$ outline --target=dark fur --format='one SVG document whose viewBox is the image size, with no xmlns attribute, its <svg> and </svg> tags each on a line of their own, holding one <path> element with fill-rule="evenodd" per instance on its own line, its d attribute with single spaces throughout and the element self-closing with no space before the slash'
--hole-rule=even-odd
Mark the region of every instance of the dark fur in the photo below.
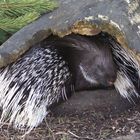
<svg viewBox="0 0 140 140">
<path fill-rule="evenodd" d="M 115 80 L 116 80 L 117 70 L 116 72 L 116 67 L 113 60 L 111 49 L 105 41 L 97 36 L 91 37 L 87 37 L 80 35 L 79 35 L 72 34 L 60 39 L 56 39 L 52 44 L 57 47 L 59 51 L 66 61 L 68 61 L 69 66 L 73 76 L 75 88 L 76 90 L 80 90 L 93 88 L 98 87 L 105 87 L 112 86 Z M 86 80 L 81 72 L 80 68 L 79 67 L 81 63 L 83 67 L 87 73 L 89 77 L 97 82 L 98 83 L 92 83 Z"/>
</svg>

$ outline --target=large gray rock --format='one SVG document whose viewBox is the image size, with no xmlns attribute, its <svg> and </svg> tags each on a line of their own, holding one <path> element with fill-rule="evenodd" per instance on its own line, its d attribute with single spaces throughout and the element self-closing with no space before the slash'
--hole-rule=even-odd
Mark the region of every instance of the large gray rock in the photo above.
<svg viewBox="0 0 140 140">
<path fill-rule="evenodd" d="M 136 133 L 134 134 L 125 136 L 121 136 L 116 138 L 110 139 L 108 140 L 140 140 L 140 133 Z"/>
<path fill-rule="evenodd" d="M 139 52 L 140 50 L 139 43 L 140 45 L 140 6 L 139 1 L 135 0 L 85 0 L 59 0 L 59 8 L 52 12 L 44 15 L 40 18 L 34 22 L 28 25 L 16 33 L 9 39 L 5 43 L 0 46 L 0 67 L 4 66 L 14 61 L 33 45 L 38 42 L 49 36 L 51 33 L 56 34 L 60 36 L 63 36 L 72 32 L 77 33 L 91 35 L 98 33 L 100 30 L 105 31 L 116 37 L 123 47 L 127 46 Z"/>
<path fill-rule="evenodd" d="M 128 102 L 128 101 L 123 99 L 116 91 L 112 89 L 113 90 L 101 90 L 87 91 L 77 92 L 66 102 L 60 105 L 52 111 L 56 114 L 56 116 L 62 114 L 65 116 L 67 114 L 81 114 L 81 112 L 88 111 L 95 111 L 96 113 L 100 113 L 103 115 L 113 114 L 120 113 L 127 109 L 128 109 L 133 105 Z"/>
</svg>

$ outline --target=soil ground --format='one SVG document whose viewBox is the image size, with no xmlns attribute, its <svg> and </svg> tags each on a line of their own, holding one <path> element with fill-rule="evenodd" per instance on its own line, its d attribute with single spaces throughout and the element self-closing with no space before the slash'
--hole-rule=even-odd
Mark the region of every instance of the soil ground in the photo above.
<svg viewBox="0 0 140 140">
<path fill-rule="evenodd" d="M 124 139 L 122 137 L 117 139 L 115 138 L 119 136 L 133 135 L 140 132 L 140 109 L 139 105 L 131 107 L 132 108 L 126 109 L 122 109 L 121 111 L 117 111 L 121 109 L 119 107 L 115 110 L 110 107 L 114 105 L 110 103 L 109 102 L 108 98 L 100 100 L 99 99 L 100 95 L 95 98 L 94 100 L 96 104 L 92 105 L 92 99 L 90 102 L 91 96 L 94 94 L 90 93 L 83 98 L 84 97 L 80 95 L 86 94 L 81 92 L 78 96 L 76 95 L 70 100 L 68 102 L 61 105 L 57 107 L 54 112 L 50 114 L 40 126 L 35 129 L 28 135 L 23 139 L 28 140 L 79 140 L 77 139 L 84 140 L 106 140 L 111 139 L 116 140 L 120 140 Z M 0 136 L 0 140 L 17 140 L 21 139 L 21 134 L 23 134 L 22 132 L 18 132 L 13 129 L 9 127 L 9 129 L 6 124 L 1 130 Z M 127 139 L 125 136 L 124 140 L 130 140 L 135 139 L 130 136 L 127 136 Z M 99 92 L 103 95 L 104 91 L 97 91 L 99 95 Z M 105 102 L 105 105 L 102 103 L 107 100 L 108 102 L 109 103 Z M 109 92 L 114 93 L 114 90 Z M 139 140 L 140 138 L 139 136 L 137 140 Z M 105 93 L 108 97 L 109 95 Z M 122 105 L 119 102 L 120 106 Z M 112 99 L 113 101 L 113 96 Z M 84 99 L 84 104 L 83 102 Z"/>
</svg>

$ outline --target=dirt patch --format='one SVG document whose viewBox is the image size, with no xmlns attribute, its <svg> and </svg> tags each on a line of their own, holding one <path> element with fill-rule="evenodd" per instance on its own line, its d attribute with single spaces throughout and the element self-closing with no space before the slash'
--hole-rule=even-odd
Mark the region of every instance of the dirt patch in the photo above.
<svg viewBox="0 0 140 140">
<path fill-rule="evenodd" d="M 119 105 L 115 112 L 114 108 L 117 105 L 111 104 L 112 101 L 109 102 L 108 98 L 102 98 L 102 100 L 98 100 L 101 95 L 96 96 L 96 98 L 94 98 L 94 104 L 92 99 L 91 101 L 91 96 L 93 96 L 93 93 L 89 92 L 88 96 L 83 97 L 84 92 L 77 94 L 71 100 L 66 103 L 65 103 L 60 106 L 52 113 L 46 119 L 42 124 L 25 137 L 25 140 L 78 140 L 76 139 L 85 140 L 105 140 L 120 136 L 137 133 L 138 132 L 140 132 L 140 108 L 139 106 L 131 108 L 132 109 L 124 109 L 124 111 L 118 111 L 119 109 Z M 21 139 L 20 135 L 24 133 L 18 132 L 9 127 L 9 129 L 6 124 L 1 130 L 0 136 L 0 140 L 16 140 Z M 100 91 L 101 94 L 105 93 L 105 95 L 107 95 L 110 93 L 106 93 L 104 91 Z M 121 108 L 123 104 L 119 102 Z M 113 101 L 118 100 L 116 97 Z M 96 95 L 96 92 L 94 92 L 94 96 Z M 115 93 L 114 91 L 110 91 L 110 92 Z M 79 100 L 76 99 L 79 97 Z"/>
</svg>

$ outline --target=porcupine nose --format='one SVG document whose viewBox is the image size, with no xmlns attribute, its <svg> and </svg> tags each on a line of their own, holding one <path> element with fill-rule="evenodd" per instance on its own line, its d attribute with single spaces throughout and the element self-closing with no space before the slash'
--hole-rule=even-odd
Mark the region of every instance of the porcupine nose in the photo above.
<svg viewBox="0 0 140 140">
<path fill-rule="evenodd" d="M 109 86 L 113 86 L 114 83 L 116 79 L 116 76 L 114 76 L 114 77 L 109 79 L 107 82 Z"/>
<path fill-rule="evenodd" d="M 114 83 L 114 81 L 109 80 L 108 83 L 109 86 L 112 86 Z"/>
</svg>

